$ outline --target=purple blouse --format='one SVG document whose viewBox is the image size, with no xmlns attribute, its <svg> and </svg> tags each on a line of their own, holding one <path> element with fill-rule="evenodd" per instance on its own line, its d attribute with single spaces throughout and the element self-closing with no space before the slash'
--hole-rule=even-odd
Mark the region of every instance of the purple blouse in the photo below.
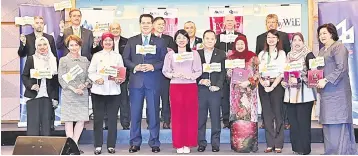
<svg viewBox="0 0 358 156">
<path fill-rule="evenodd" d="M 162 72 L 167 78 L 171 79 L 170 83 L 175 84 L 183 84 L 196 83 L 196 79 L 202 74 L 202 69 L 201 60 L 199 55 L 197 51 L 192 51 L 193 55 L 193 60 L 188 60 L 181 62 L 174 62 L 173 54 L 174 56 L 175 52 L 173 51 L 169 51 L 166 55 L 164 62 L 164 66 L 163 67 Z M 174 73 L 175 74 L 182 74 L 191 79 L 177 78 L 173 78 Z"/>
</svg>

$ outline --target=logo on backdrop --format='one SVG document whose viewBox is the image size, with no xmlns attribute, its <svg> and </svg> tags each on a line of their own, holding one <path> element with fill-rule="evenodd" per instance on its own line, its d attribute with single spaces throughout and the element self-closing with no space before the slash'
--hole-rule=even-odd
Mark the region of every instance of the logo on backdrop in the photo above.
<svg viewBox="0 0 358 156">
<path fill-rule="evenodd" d="M 279 20 L 278 26 L 279 28 L 286 27 L 286 28 L 289 27 L 297 27 L 301 26 L 301 18 L 284 18 L 281 20 Z"/>
<path fill-rule="evenodd" d="M 342 32 L 340 36 L 339 35 L 339 39 L 343 42 L 341 43 L 354 43 L 354 26 L 350 27 L 347 31 L 347 21 L 345 18 L 344 20 L 340 22 L 340 23 L 336 25 L 337 31 L 341 29 Z"/>
</svg>

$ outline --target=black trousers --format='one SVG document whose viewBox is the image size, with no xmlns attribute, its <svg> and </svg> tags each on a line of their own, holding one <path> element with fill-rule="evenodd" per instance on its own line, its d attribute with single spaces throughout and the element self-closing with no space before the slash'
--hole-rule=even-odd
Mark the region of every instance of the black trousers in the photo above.
<svg viewBox="0 0 358 156">
<path fill-rule="evenodd" d="M 120 122 L 122 127 L 129 127 L 130 125 L 130 105 L 129 101 L 128 86 L 128 81 L 126 81 L 122 83 L 120 87 L 121 87 L 120 101 L 119 105 L 120 117 Z M 104 118 L 105 126 L 108 126 L 108 118 L 106 113 L 105 115 L 105 120 Z"/>
<path fill-rule="evenodd" d="M 164 123 L 166 123 L 170 124 L 171 120 L 170 108 L 169 93 L 170 79 L 164 78 L 164 80 L 162 84 L 160 85 L 162 85 L 160 97 L 162 102 L 162 107 L 161 116 L 164 120 Z"/>
<path fill-rule="evenodd" d="M 262 107 L 263 112 L 265 128 L 265 134 L 267 145 L 267 147 L 278 148 L 283 148 L 284 138 L 284 132 L 283 115 L 282 111 L 283 107 L 284 89 L 281 85 L 279 85 L 272 91 L 268 93 L 264 90 L 264 88 L 260 83 L 259 86 L 259 95 Z"/>
<path fill-rule="evenodd" d="M 97 147 L 102 147 L 103 143 L 103 122 L 105 113 L 107 113 L 108 119 L 108 130 L 107 143 L 107 147 L 111 147 L 115 148 L 117 136 L 117 116 L 120 103 L 120 95 L 100 95 L 92 93 L 91 95 L 93 107 L 94 121 L 94 139 L 95 141 L 94 146 Z"/>
<path fill-rule="evenodd" d="M 26 102 L 27 116 L 27 135 L 30 136 L 50 136 L 51 131 L 53 108 L 51 99 L 50 99 L 46 97 L 40 97 L 42 98 L 37 98 L 29 100 Z"/>
<path fill-rule="evenodd" d="M 221 107 L 223 122 L 225 124 L 229 124 L 230 110 L 230 84 L 227 79 L 226 81 L 225 79 L 222 92 L 223 95 L 221 101 Z"/>
<path fill-rule="evenodd" d="M 220 147 L 220 136 L 221 132 L 220 115 L 220 103 L 222 95 L 222 92 L 212 92 L 207 88 L 199 88 L 199 119 L 198 130 L 199 128 L 198 135 L 198 142 L 199 146 L 207 146 L 206 133 L 206 126 L 208 115 L 208 110 L 210 111 L 211 127 L 211 143 L 212 147 Z"/>
<path fill-rule="evenodd" d="M 290 131 L 290 137 L 292 146 L 292 150 L 295 152 L 299 152 L 305 154 L 309 154 L 311 151 L 311 114 L 314 101 L 311 102 L 294 104 L 286 104 L 288 109 L 288 117 L 290 121 L 291 126 Z"/>
</svg>

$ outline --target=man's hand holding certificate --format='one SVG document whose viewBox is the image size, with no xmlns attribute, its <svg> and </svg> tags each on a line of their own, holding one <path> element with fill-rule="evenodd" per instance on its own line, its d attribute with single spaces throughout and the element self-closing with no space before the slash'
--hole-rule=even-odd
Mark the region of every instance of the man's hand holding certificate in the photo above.
<svg viewBox="0 0 358 156">
<path fill-rule="evenodd" d="M 136 45 L 136 54 L 146 55 L 149 54 L 155 55 L 156 53 L 156 45 L 145 45 L 147 46 L 140 45 Z"/>
</svg>

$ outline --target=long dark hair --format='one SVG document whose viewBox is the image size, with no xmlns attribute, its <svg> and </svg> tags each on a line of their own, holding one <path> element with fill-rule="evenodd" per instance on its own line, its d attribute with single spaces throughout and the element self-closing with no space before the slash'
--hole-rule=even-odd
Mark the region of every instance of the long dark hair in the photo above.
<svg viewBox="0 0 358 156">
<path fill-rule="evenodd" d="M 188 43 L 186 45 L 186 51 L 188 52 L 192 52 L 191 48 L 190 47 L 190 39 L 188 33 L 183 29 L 181 29 L 177 31 L 174 36 L 174 45 L 176 45 L 172 48 L 175 48 L 172 50 L 176 53 L 178 53 L 178 46 L 176 42 L 176 39 L 179 34 L 181 34 L 185 36 L 188 40 Z"/>
<path fill-rule="evenodd" d="M 267 35 L 269 34 L 270 33 L 277 37 L 278 41 L 276 45 L 276 47 L 278 51 L 278 52 L 282 50 L 283 50 L 281 38 L 280 40 L 279 36 L 278 31 L 274 29 L 269 30 L 267 31 Z M 264 47 L 264 52 L 269 52 L 269 46 L 267 42 L 267 36 L 266 36 Z M 278 53 L 275 59 L 277 59 L 279 55 L 279 53 Z"/>
</svg>

